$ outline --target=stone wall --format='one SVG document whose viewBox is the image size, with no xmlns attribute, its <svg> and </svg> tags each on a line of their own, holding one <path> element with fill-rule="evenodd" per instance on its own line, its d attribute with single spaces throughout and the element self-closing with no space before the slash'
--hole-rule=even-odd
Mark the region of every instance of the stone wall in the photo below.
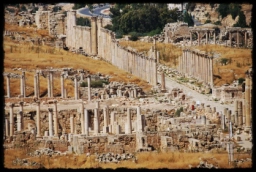
<svg viewBox="0 0 256 172">
<path fill-rule="evenodd" d="M 120 46 L 118 42 L 115 38 L 115 33 L 108 30 L 102 28 L 102 18 L 92 17 L 91 20 L 91 27 L 76 26 L 75 20 L 76 20 L 76 11 L 71 11 L 67 13 L 67 33 L 66 44 L 71 51 L 80 52 L 82 51 L 85 54 L 90 55 L 97 56 L 130 73 L 143 79 L 147 81 L 152 85 L 156 85 L 157 81 L 157 74 L 156 70 L 157 58 L 157 52 L 155 49 L 155 41 L 153 47 L 149 51 L 147 57 L 139 53 Z"/>
</svg>

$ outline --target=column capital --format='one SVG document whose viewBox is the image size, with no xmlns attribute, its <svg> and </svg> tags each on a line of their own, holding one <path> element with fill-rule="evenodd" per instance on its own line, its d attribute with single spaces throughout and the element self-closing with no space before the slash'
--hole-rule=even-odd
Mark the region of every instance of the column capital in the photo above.
<svg viewBox="0 0 256 172">
<path fill-rule="evenodd" d="M 53 112 L 53 108 L 48 108 L 49 113 L 50 112 Z"/>
</svg>

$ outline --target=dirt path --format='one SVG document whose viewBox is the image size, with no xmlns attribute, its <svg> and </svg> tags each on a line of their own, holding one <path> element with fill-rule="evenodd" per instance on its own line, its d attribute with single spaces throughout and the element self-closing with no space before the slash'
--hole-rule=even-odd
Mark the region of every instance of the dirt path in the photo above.
<svg viewBox="0 0 256 172">
<path fill-rule="evenodd" d="M 169 90 L 173 89 L 174 88 L 178 88 L 183 89 L 183 90 L 187 95 L 191 96 L 193 100 L 198 101 L 205 104 L 205 106 L 210 105 L 212 107 L 216 107 L 216 111 L 218 112 L 222 112 L 223 113 L 224 108 L 227 108 L 233 112 L 234 112 L 234 104 L 227 104 L 229 105 L 222 104 L 218 103 L 220 102 L 211 101 L 210 99 L 210 95 L 204 95 L 197 92 L 196 91 L 189 88 L 184 85 L 178 83 L 172 79 L 168 77 L 165 77 L 166 88 Z M 161 77 L 162 76 L 158 75 L 158 82 L 161 83 Z"/>
</svg>

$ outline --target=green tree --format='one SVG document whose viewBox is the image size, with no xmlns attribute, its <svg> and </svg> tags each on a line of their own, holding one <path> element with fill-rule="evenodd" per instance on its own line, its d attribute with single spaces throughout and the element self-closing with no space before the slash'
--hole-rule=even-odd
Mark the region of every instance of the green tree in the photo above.
<svg viewBox="0 0 256 172">
<path fill-rule="evenodd" d="M 27 11 L 27 9 L 24 4 L 22 5 L 20 10 L 23 11 Z"/>
<path fill-rule="evenodd" d="M 240 11 L 241 11 L 241 6 L 240 5 L 235 3 L 231 3 L 230 5 L 229 3 L 229 11 L 232 17 L 233 20 L 234 18 L 235 20 L 236 16 L 238 16 Z"/>
<path fill-rule="evenodd" d="M 220 4 L 218 8 L 217 7 L 217 11 L 222 18 L 226 17 L 229 13 L 229 8 L 228 4 Z"/>
<path fill-rule="evenodd" d="M 85 4 L 78 4 L 76 2 L 72 8 L 74 10 L 75 10 L 85 7 Z"/>
<path fill-rule="evenodd" d="M 184 13 L 184 17 L 183 21 L 189 24 L 187 25 L 189 26 L 194 26 L 194 22 L 191 15 L 187 12 Z"/>
<path fill-rule="evenodd" d="M 236 24 L 232 25 L 235 27 L 241 27 L 244 28 L 249 26 L 246 24 L 246 18 L 243 12 L 241 10 L 239 13 L 239 18 Z"/>
<path fill-rule="evenodd" d="M 210 21 L 209 19 L 205 21 L 205 24 L 210 23 L 211 23 L 211 19 Z"/>
<path fill-rule="evenodd" d="M 186 10 L 189 11 L 194 11 L 196 4 L 194 3 L 187 3 Z"/>
</svg>

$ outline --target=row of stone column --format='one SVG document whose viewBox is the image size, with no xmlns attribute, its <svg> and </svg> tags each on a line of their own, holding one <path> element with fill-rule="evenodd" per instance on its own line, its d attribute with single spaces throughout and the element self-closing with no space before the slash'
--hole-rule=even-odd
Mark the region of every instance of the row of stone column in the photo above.
<svg viewBox="0 0 256 172">
<path fill-rule="evenodd" d="M 26 97 L 26 84 L 25 80 L 26 76 L 25 78 L 25 73 L 23 70 L 22 73 L 20 76 L 20 93 L 21 97 Z M 6 84 L 7 90 L 6 88 L 7 94 L 7 98 L 10 98 L 11 97 L 10 82 L 10 76 L 8 73 L 6 76 Z"/>
<path fill-rule="evenodd" d="M 190 30 L 190 44 L 192 47 L 192 40 L 193 42 L 192 35 L 194 33 L 198 34 L 197 35 L 198 46 L 201 45 L 201 38 L 205 33 L 206 37 L 206 44 L 208 44 L 209 40 L 209 35 L 213 33 L 213 40 L 215 45 L 216 43 L 216 35 L 215 31 L 211 30 L 209 32 L 209 28 L 208 31 L 204 30 Z"/>
<path fill-rule="evenodd" d="M 120 127 L 117 123 L 115 117 L 115 111 L 110 113 L 110 124 L 109 121 L 109 112 L 108 107 L 103 108 L 104 124 L 103 129 L 103 133 L 111 133 L 120 134 Z M 49 120 L 49 128 L 48 132 L 50 137 L 58 137 L 58 121 L 57 106 L 57 102 L 55 99 L 53 102 L 53 107 L 48 108 Z M 14 136 L 14 119 L 13 110 L 14 104 L 10 102 L 9 107 L 9 121 L 7 117 L 5 120 L 5 126 L 6 136 Z M 89 118 L 88 109 L 85 109 L 83 103 L 81 103 L 81 118 L 80 116 L 81 124 L 81 130 L 82 134 L 89 135 Z M 99 102 L 96 102 L 96 107 L 94 110 L 94 116 L 93 120 L 94 128 L 94 135 L 96 135 L 100 132 L 99 123 Z M 41 131 L 40 110 L 40 101 L 36 101 L 36 128 L 37 132 L 36 137 L 42 137 L 40 131 Z M 20 110 L 17 116 L 17 131 L 20 131 L 24 129 L 23 110 L 23 102 L 20 102 Z M 127 120 L 125 126 L 125 134 L 132 134 L 131 117 L 130 110 L 131 109 L 127 108 Z M 138 105 L 137 110 L 137 132 L 143 132 L 141 109 Z M 70 118 L 70 133 L 74 133 L 74 118 L 72 115 Z"/>
<path fill-rule="evenodd" d="M 203 81 L 211 86 L 213 86 L 213 57 L 207 55 L 207 54 L 199 52 L 200 51 L 195 51 L 187 49 L 183 49 L 182 57 L 181 55 L 179 58 L 179 66 L 178 68 L 180 73 L 185 74 L 183 75 L 193 77 L 195 78 Z"/>
<path fill-rule="evenodd" d="M 47 75 L 48 91 L 48 97 L 54 97 L 53 94 L 54 87 L 53 76 L 53 72 L 51 71 L 49 71 L 49 75 Z M 40 85 L 39 72 L 37 72 L 34 76 L 34 97 L 39 98 L 40 96 Z M 25 72 L 22 72 L 22 74 L 20 77 L 20 86 L 21 96 L 24 97 L 25 97 L 26 92 L 25 87 L 26 89 L 25 82 Z M 78 77 L 77 74 L 74 78 L 74 93 L 76 101 L 78 98 L 79 100 L 79 93 L 77 77 Z M 61 88 L 61 97 L 63 98 L 67 97 L 66 96 L 64 85 L 64 74 L 63 72 L 60 76 Z M 6 75 L 6 81 L 7 93 L 7 97 L 9 98 L 11 97 L 10 86 L 10 74 Z M 91 77 L 89 76 L 87 76 L 88 88 L 88 101 L 92 100 L 91 99 L 91 94 L 90 85 Z M 83 76 L 79 76 L 82 78 L 83 78 Z"/>
<path fill-rule="evenodd" d="M 112 39 L 113 37 L 113 33 L 103 28 L 102 27 L 102 19 L 95 17 L 91 17 L 91 28 L 84 30 L 80 26 L 76 26 L 75 22 L 76 15 L 76 11 L 71 11 L 66 15 L 68 15 L 67 20 L 67 36 L 66 43 L 68 47 L 73 47 L 76 49 L 81 48 L 85 50 L 88 44 L 92 45 L 90 46 L 91 50 L 87 52 L 93 55 L 97 55 L 101 57 L 116 66 L 124 70 L 149 82 L 150 84 L 155 85 L 157 84 L 157 68 L 156 66 L 159 61 L 159 52 L 157 52 L 155 48 L 151 48 L 149 57 L 145 57 L 135 52 L 130 51 L 123 48 L 119 46 L 118 42 Z M 86 36 L 86 41 L 80 41 L 85 39 Z M 85 42 L 88 43 L 81 44 Z"/>
<path fill-rule="evenodd" d="M 13 136 L 14 134 L 14 116 L 13 111 L 14 105 L 13 103 L 9 103 L 8 105 L 9 109 L 9 114 L 10 112 L 9 119 L 7 118 L 5 118 L 5 132 L 6 136 Z M 23 104 L 24 104 L 23 102 L 19 102 L 20 107 L 19 111 L 17 115 L 17 131 L 20 131 L 24 129 L 23 111 Z"/>
<path fill-rule="evenodd" d="M 244 45 L 247 46 L 247 41 L 248 37 L 247 39 L 248 34 L 247 31 L 241 31 L 237 30 L 236 32 L 237 41 L 236 39 L 237 47 L 240 47 L 239 33 L 242 32 L 240 33 L 244 33 Z M 234 31 L 228 31 L 230 44 L 229 46 L 231 47 L 232 45 L 232 32 L 236 33 Z"/>
</svg>

